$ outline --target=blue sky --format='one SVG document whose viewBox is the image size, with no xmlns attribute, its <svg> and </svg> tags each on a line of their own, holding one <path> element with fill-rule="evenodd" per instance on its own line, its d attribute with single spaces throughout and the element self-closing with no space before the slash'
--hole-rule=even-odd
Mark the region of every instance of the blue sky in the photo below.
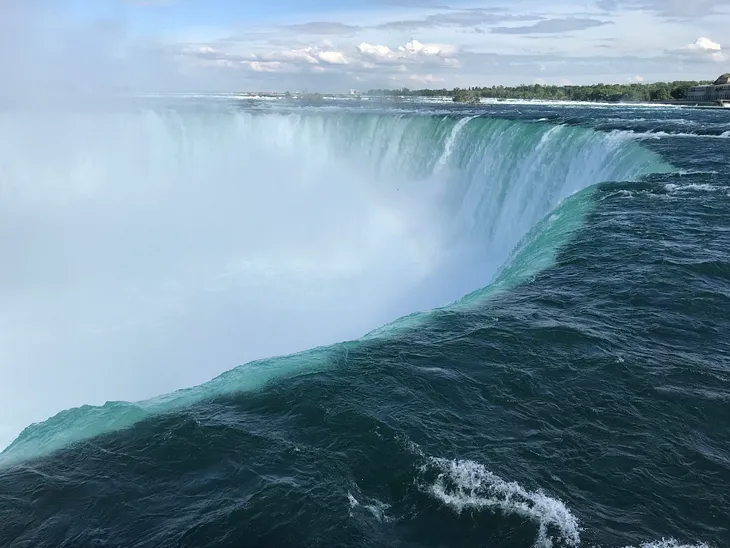
<svg viewBox="0 0 730 548">
<path fill-rule="evenodd" d="M 626 82 L 677 79 L 709 79 L 730 70 L 730 54 L 726 54 L 722 41 L 730 24 L 730 0 L 483 0 L 479 2 L 428 0 L 358 0 L 349 2 L 281 0 L 277 2 L 221 0 L 29 0 L 0 0 L 5 22 L 0 22 L 0 68 L 11 68 L 15 83 L 32 76 L 34 81 L 52 82 L 58 78 L 91 84 L 154 90 L 298 90 L 342 91 L 349 88 L 396 87 L 443 87 L 502 84 Z"/>
</svg>

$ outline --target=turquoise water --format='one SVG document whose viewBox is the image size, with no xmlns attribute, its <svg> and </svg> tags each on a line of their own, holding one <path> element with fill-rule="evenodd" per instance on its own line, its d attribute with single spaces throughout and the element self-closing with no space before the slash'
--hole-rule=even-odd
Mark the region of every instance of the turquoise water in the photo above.
<svg viewBox="0 0 730 548">
<path fill-rule="evenodd" d="M 23 330 L 6 328 L 6 339 L 27 350 L 12 355 L 23 368 L 45 373 L 56 355 L 60 370 L 77 368 L 76 405 L 25 428 L 0 456 L 2 545 L 18 545 L 231 546 L 722 546 L 730 542 L 727 490 L 717 488 L 730 482 L 727 337 L 728 257 L 727 113 L 709 110 L 528 105 L 473 108 L 411 106 L 409 111 L 345 104 L 326 109 L 213 107 L 206 105 L 148 106 L 105 115 L 118 131 L 100 136 L 89 129 L 94 117 L 75 112 L 77 133 L 52 157 L 56 175 L 30 191 L 16 186 L 3 229 L 18 228 L 50 210 L 53 216 L 27 240 L 40 262 L 51 258 L 59 227 L 78 271 L 31 279 L 12 269 L 2 277 L 29 321 L 51 309 L 67 319 L 64 341 L 37 350 Z M 41 178 L 33 161 L 39 137 L 28 133 L 25 148 L 17 143 L 11 175 Z M 117 315 L 119 285 L 107 275 L 126 264 L 123 280 L 135 279 L 140 300 L 127 303 L 131 316 Z M 314 349 L 226 368 L 235 356 L 277 354 L 308 345 Z M 174 315 L 159 296 L 161 278 L 178 282 Z M 121 401 L 113 393 L 134 393 L 135 384 L 167 395 Z M 61 287 L 73 299 L 37 302 L 38 290 Z M 185 380 L 216 368 L 225 372 L 187 389 Z M 121 385 L 101 388 L 87 376 L 107 374 Z M 67 160 L 93 137 L 80 164 Z M 59 325 L 48 321 L 36 330 L 50 337 Z M 93 234 L 70 221 L 94 219 Z M 99 328 L 94 336 L 79 327 L 91 319 Z M 70 120 L 50 120 L 45 136 Z M 112 403 L 78 406 L 101 397 Z M 119 149 L 122 134 L 133 143 Z M 5 254 L 20 251 L 6 242 Z M 91 303 L 80 311 L 68 304 Z M 78 351 L 87 342 L 95 352 Z"/>
</svg>

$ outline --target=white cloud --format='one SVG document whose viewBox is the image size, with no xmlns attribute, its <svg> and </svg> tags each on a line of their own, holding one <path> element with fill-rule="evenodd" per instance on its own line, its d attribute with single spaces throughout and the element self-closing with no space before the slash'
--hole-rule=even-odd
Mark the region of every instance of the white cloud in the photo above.
<svg viewBox="0 0 730 548">
<path fill-rule="evenodd" d="M 366 43 L 361 43 L 357 47 L 360 53 L 382 59 L 389 58 L 395 58 L 395 53 L 389 47 L 381 45 L 374 45 Z"/>
<path fill-rule="evenodd" d="M 404 45 L 400 46 L 394 50 L 387 46 L 383 45 L 376 45 L 364 42 L 357 46 L 357 51 L 364 57 L 369 59 L 375 63 L 402 63 L 403 61 L 416 62 L 424 62 L 428 60 L 434 60 L 445 66 L 458 66 L 458 60 L 454 57 L 458 48 L 453 46 L 441 44 L 424 44 L 415 39 L 412 39 Z"/>
<path fill-rule="evenodd" d="M 688 49 L 698 51 L 702 51 L 717 52 L 722 50 L 721 45 L 709 39 L 704 37 L 700 37 L 692 44 L 688 46 Z"/>
<path fill-rule="evenodd" d="M 304 72 L 325 72 L 328 65 L 347 65 L 349 61 L 343 52 L 332 49 L 332 43 L 327 45 L 311 46 L 295 49 L 278 48 L 268 51 L 260 51 L 252 55 L 256 62 L 277 63 L 275 71 L 280 72 L 289 72 L 293 73 Z M 249 61 L 246 66 L 252 66 Z"/>
<path fill-rule="evenodd" d="M 453 46 L 443 44 L 425 43 L 412 39 L 403 45 L 393 48 L 388 46 L 363 43 L 356 46 L 345 44 L 337 46 L 329 39 L 319 45 L 310 45 L 303 47 L 288 47 L 277 45 L 250 53 L 239 53 L 246 50 L 237 44 L 229 44 L 227 49 L 220 46 L 194 44 L 181 47 L 182 55 L 188 57 L 194 66 L 225 68 L 254 71 L 258 73 L 269 72 L 297 74 L 315 74 L 344 72 L 352 77 L 364 73 L 412 72 L 419 81 L 440 81 L 444 78 L 428 72 L 425 77 L 419 67 L 439 67 L 446 69 L 461 66 L 455 56 L 457 49 Z"/>
<path fill-rule="evenodd" d="M 342 52 L 332 51 L 323 51 L 318 53 L 318 59 L 321 61 L 332 64 L 347 64 L 348 62 Z"/>
<path fill-rule="evenodd" d="M 258 72 L 281 72 L 285 67 L 283 63 L 276 61 L 270 62 L 248 61 L 244 61 L 242 64 L 246 65 L 251 68 L 251 70 Z"/>
<path fill-rule="evenodd" d="M 413 55 L 423 54 L 424 55 L 449 55 L 453 53 L 454 49 L 453 47 L 433 44 L 423 44 L 413 38 L 412 40 L 406 43 L 405 46 L 400 46 L 397 50 Z"/>
<path fill-rule="evenodd" d="M 294 63 L 302 61 L 306 63 L 316 65 L 318 62 L 319 52 L 315 52 L 313 48 L 306 48 L 302 49 L 286 51 L 279 53 L 280 57 L 290 62 L 294 62 Z"/>
<path fill-rule="evenodd" d="M 445 78 L 431 74 L 412 74 L 408 75 L 409 82 L 417 83 L 423 85 L 441 84 L 441 83 L 445 82 Z M 397 77 L 394 78 L 397 79 Z"/>
<path fill-rule="evenodd" d="M 728 56 L 723 52 L 720 44 L 705 37 L 700 37 L 693 43 L 687 46 L 686 49 L 690 52 L 708 56 L 715 61 L 722 62 L 728 59 Z"/>
</svg>

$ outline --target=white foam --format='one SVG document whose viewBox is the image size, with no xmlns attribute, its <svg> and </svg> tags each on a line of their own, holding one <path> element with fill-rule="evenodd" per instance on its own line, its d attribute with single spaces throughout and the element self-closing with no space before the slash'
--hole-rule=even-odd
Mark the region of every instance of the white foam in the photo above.
<svg viewBox="0 0 730 548">
<path fill-rule="evenodd" d="M 582 529 L 578 519 L 561 500 L 547 495 L 541 490 L 529 491 L 516 482 L 508 482 L 490 471 L 480 463 L 470 460 L 453 460 L 426 456 L 420 446 L 402 434 L 398 439 L 406 450 L 427 461 L 418 468 L 423 477 L 417 483 L 420 489 L 443 503 L 458 514 L 465 510 L 497 509 L 505 513 L 525 517 L 538 524 L 539 529 L 534 548 L 550 548 L 557 539 L 563 545 L 578 547 L 581 543 L 580 534 Z M 715 548 L 703 542 L 693 544 L 683 543 L 672 538 L 641 543 L 638 547 L 627 545 L 622 548 Z M 431 476 L 436 471 L 436 480 L 426 481 L 426 476 Z M 550 535 L 551 528 L 558 533 L 558 539 Z M 623 358 L 618 356 L 617 361 L 623 364 Z M 594 544 L 591 548 L 600 548 Z"/>
<path fill-rule="evenodd" d="M 348 491 L 347 493 L 349 506 L 349 513 L 350 517 L 354 517 L 354 508 L 361 507 L 368 511 L 378 522 L 383 523 L 393 521 L 393 519 L 385 513 L 390 507 L 390 505 L 371 497 L 367 503 L 363 504 Z"/>
<path fill-rule="evenodd" d="M 663 540 L 643 543 L 638 548 L 711 548 L 708 544 L 704 543 L 692 544 L 687 544 L 681 543 L 674 539 L 661 539 Z M 632 546 L 626 546 L 623 548 L 637 548 Z"/>
<path fill-rule="evenodd" d="M 681 170 L 677 172 L 680 176 L 692 175 L 717 175 L 719 171 L 713 170 Z"/>
<path fill-rule="evenodd" d="M 672 137 L 683 138 L 700 138 L 723 139 L 730 138 L 730 130 L 718 135 L 689 133 L 673 133 L 662 131 L 656 131 L 638 132 L 634 130 L 613 130 L 611 134 L 624 136 L 641 140 L 648 139 L 659 139 Z"/>
<path fill-rule="evenodd" d="M 715 192 L 723 189 L 722 188 L 714 185 L 706 184 L 707 183 L 701 184 L 695 183 L 684 185 L 679 185 L 671 183 L 665 185 L 665 189 L 670 192 L 685 191 Z"/>
<path fill-rule="evenodd" d="M 386 510 L 391 506 L 374 498 L 372 504 L 363 505 L 373 516 L 377 521 L 383 523 L 392 521 L 392 518 L 386 514 Z"/>
<path fill-rule="evenodd" d="M 348 501 L 351 509 L 355 508 L 356 507 L 360 504 L 358 500 L 348 491 L 347 496 L 348 494 Z"/>
<path fill-rule="evenodd" d="M 433 482 L 422 486 L 423 490 L 446 505 L 458 514 L 467 509 L 479 510 L 486 509 L 499 510 L 507 514 L 517 515 L 528 519 L 538 525 L 538 534 L 534 546 L 540 548 L 552 547 L 555 534 L 566 546 L 580 546 L 580 529 L 578 520 L 564 503 L 558 499 L 547 495 L 541 491 L 529 491 L 516 482 L 508 482 L 488 470 L 480 463 L 469 460 L 452 460 L 431 457 L 420 469 L 424 474 L 433 469 L 438 473 Z"/>
<path fill-rule="evenodd" d="M 453 126 L 449 136 L 445 142 L 443 152 L 437 163 L 438 166 L 445 166 L 453 151 L 454 144 L 459 134 L 466 124 L 478 116 L 472 116 L 470 117 L 466 117 L 461 119 Z"/>
</svg>

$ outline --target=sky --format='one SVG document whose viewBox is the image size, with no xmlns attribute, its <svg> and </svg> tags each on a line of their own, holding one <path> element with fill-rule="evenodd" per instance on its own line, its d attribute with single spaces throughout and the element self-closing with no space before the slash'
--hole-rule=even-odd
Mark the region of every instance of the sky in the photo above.
<svg viewBox="0 0 730 548">
<path fill-rule="evenodd" d="M 29 88 L 74 89 L 119 88 L 140 91 L 307 91 L 344 92 L 352 88 L 430 88 L 528 84 L 576 84 L 645 82 L 681 79 L 712 79 L 730 70 L 730 46 L 722 43 L 730 23 L 730 0 L 483 0 L 479 2 L 456 0 L 280 0 L 276 2 L 237 0 L 0 0 L 0 76 L 7 87 L 24 94 Z"/>
</svg>

